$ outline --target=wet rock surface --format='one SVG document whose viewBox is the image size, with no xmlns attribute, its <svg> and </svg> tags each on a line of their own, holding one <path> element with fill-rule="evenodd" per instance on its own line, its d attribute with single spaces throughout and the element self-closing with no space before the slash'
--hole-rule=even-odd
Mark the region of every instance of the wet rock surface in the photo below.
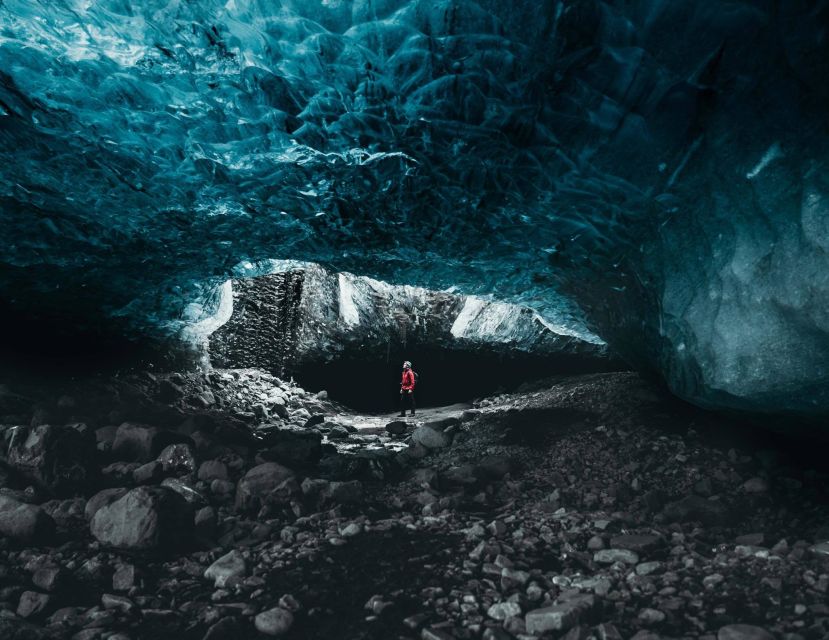
<svg viewBox="0 0 829 640">
<path fill-rule="evenodd" d="M 53 489 L 29 468 L 16 467 L 18 424 L 3 425 L 0 485 L 0 638 L 144 639 L 317 638 L 595 639 L 814 640 L 829 637 L 829 500 L 826 468 L 783 447 L 769 449 L 724 419 L 674 404 L 633 374 L 600 374 L 552 380 L 466 405 L 420 410 L 415 418 L 394 420 L 391 415 L 361 415 L 257 370 L 215 370 L 206 374 L 140 375 L 81 383 L 58 394 L 77 398 L 65 427 L 94 435 L 87 481 Z M 23 406 L 49 406 L 43 389 L 13 389 Z M 33 458 L 47 459 L 66 452 L 47 448 Z M 172 403 L 167 380 L 181 391 Z M 211 394 L 212 409 L 196 399 Z"/>
</svg>

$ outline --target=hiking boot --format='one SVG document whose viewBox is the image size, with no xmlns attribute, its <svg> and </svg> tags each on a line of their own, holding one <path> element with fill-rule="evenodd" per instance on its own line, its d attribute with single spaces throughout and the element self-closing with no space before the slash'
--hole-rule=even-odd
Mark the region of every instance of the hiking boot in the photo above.
<svg viewBox="0 0 829 640">
<path fill-rule="evenodd" d="M 405 417 L 405 412 L 401 412 L 402 413 L 398 414 L 398 417 Z"/>
<path fill-rule="evenodd" d="M 415 416 L 415 411 L 412 411 L 410 415 L 411 416 Z"/>
</svg>

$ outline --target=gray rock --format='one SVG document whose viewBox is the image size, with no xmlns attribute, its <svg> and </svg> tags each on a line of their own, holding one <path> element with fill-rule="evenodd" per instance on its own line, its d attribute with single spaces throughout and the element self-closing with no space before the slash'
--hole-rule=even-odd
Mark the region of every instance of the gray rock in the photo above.
<svg viewBox="0 0 829 640">
<path fill-rule="evenodd" d="M 746 624 L 734 624 L 725 626 L 720 628 L 717 634 L 717 640 L 774 640 L 774 636 L 771 633 L 760 627 Z"/>
<path fill-rule="evenodd" d="M 743 483 L 741 487 L 746 493 L 759 494 L 768 492 L 769 488 L 768 482 L 764 479 L 759 477 L 753 477 Z"/>
<path fill-rule="evenodd" d="M 487 611 L 487 615 L 491 618 L 497 620 L 505 620 L 508 618 L 517 616 L 521 614 L 521 607 L 517 603 L 511 602 L 502 602 L 490 606 Z"/>
<path fill-rule="evenodd" d="M 236 617 L 227 617 L 220 620 L 209 627 L 202 640 L 236 640 L 244 637 L 245 629 Z"/>
<path fill-rule="evenodd" d="M 215 538 L 217 529 L 217 521 L 215 509 L 210 506 L 206 506 L 197 510 L 194 518 L 195 534 L 200 540 L 205 540 L 209 541 Z"/>
<path fill-rule="evenodd" d="M 532 611 L 525 615 L 526 633 L 537 635 L 549 631 L 565 631 L 578 624 L 581 619 L 595 607 L 596 599 L 591 595 L 580 594 L 561 598 L 553 605 Z"/>
<path fill-rule="evenodd" d="M 32 543 L 50 540 L 55 533 L 55 524 L 53 519 L 49 516 L 38 506 L 20 502 L 8 496 L 0 495 L 0 534 L 20 543 Z"/>
<path fill-rule="evenodd" d="M 196 460 L 191 446 L 185 443 L 178 443 L 166 446 L 160 453 L 157 460 L 161 464 L 165 474 L 180 476 L 190 474 L 196 472 Z"/>
<path fill-rule="evenodd" d="M 646 562 L 638 564 L 635 568 L 637 575 L 650 575 L 662 571 L 664 567 L 663 563 L 659 561 L 654 561 L 650 562 Z"/>
<path fill-rule="evenodd" d="M 40 505 L 44 512 L 54 520 L 58 528 L 70 531 L 85 527 L 86 521 L 84 516 L 86 501 L 84 498 L 71 498 L 63 500 L 51 500 Z"/>
<path fill-rule="evenodd" d="M 650 626 L 658 624 L 665 620 L 666 616 L 663 612 L 652 608 L 643 608 L 638 614 L 638 619 L 643 625 Z"/>
<path fill-rule="evenodd" d="M 133 601 L 126 597 L 113 594 L 108 594 L 104 593 L 101 598 L 101 603 L 106 610 L 116 610 L 128 614 L 136 610 L 136 605 Z"/>
<path fill-rule="evenodd" d="M 127 550 L 168 550 L 177 548 L 190 538 L 193 530 L 193 511 L 186 501 L 177 493 L 165 487 L 141 487 L 132 490 L 122 497 L 109 505 L 101 507 L 93 516 L 90 528 L 95 538 L 104 545 Z"/>
<path fill-rule="evenodd" d="M 424 425 L 415 429 L 412 435 L 412 442 L 419 444 L 428 449 L 436 449 L 448 447 L 451 442 L 451 438 L 442 431 Z"/>
<path fill-rule="evenodd" d="M 447 417 L 434 420 L 426 421 L 422 426 L 430 428 L 439 431 L 443 431 L 450 427 L 460 424 L 460 419 L 453 417 Z"/>
<path fill-rule="evenodd" d="M 269 636 L 277 637 L 286 634 L 293 624 L 293 616 L 291 612 L 279 607 L 277 607 L 257 614 L 254 620 L 255 627 L 259 632 Z"/>
<path fill-rule="evenodd" d="M 603 549 L 596 551 L 593 557 L 594 562 L 604 564 L 610 564 L 618 562 L 634 565 L 639 562 L 639 557 L 637 553 L 626 549 L 614 549 Z"/>
<path fill-rule="evenodd" d="M 628 534 L 626 535 L 619 535 L 611 537 L 610 546 L 617 549 L 625 549 L 639 553 L 648 552 L 660 546 L 661 540 L 659 536 L 650 534 Z"/>
<path fill-rule="evenodd" d="M 809 548 L 811 552 L 819 556 L 825 557 L 829 557 L 829 542 L 821 542 L 813 545 Z"/>
<path fill-rule="evenodd" d="M 52 598 L 48 595 L 31 591 L 25 591 L 21 594 L 17 609 L 17 615 L 24 619 L 29 618 L 34 618 L 44 614 L 50 606 Z"/>
<path fill-rule="evenodd" d="M 27 479 L 54 494 L 69 494 L 86 488 L 94 478 L 94 473 L 98 468 L 95 463 L 96 445 L 92 432 L 83 433 L 79 430 L 69 426 L 40 425 L 32 428 L 16 427 L 11 437 L 8 452 L 8 463 Z"/>
<path fill-rule="evenodd" d="M 138 580 L 138 573 L 136 567 L 128 562 L 119 566 L 113 574 L 112 577 L 112 588 L 116 591 L 128 591 L 136 585 Z"/>
<path fill-rule="evenodd" d="M 214 581 L 215 588 L 222 588 L 226 586 L 231 579 L 244 577 L 247 573 L 247 564 L 244 557 L 239 551 L 234 549 L 218 559 L 207 568 L 204 573 L 204 577 Z"/>
<path fill-rule="evenodd" d="M 329 439 L 348 439 L 350 435 L 348 430 L 344 426 L 340 425 L 333 425 L 327 434 Z"/>
<path fill-rule="evenodd" d="M 209 460 L 202 463 L 199 468 L 197 476 L 199 480 L 208 482 L 215 479 L 226 480 L 228 479 L 228 470 L 226 464 L 218 460 Z"/>
<path fill-rule="evenodd" d="M 246 512 L 258 510 L 266 502 L 268 495 L 286 480 L 295 476 L 293 471 L 275 462 L 267 462 L 252 468 L 239 482 L 237 486 L 235 507 L 239 510 Z"/>
<path fill-rule="evenodd" d="M 167 478 L 161 482 L 160 486 L 168 488 L 179 494 L 189 504 L 196 508 L 200 508 L 208 504 L 208 500 L 189 483 L 182 479 L 178 478 Z"/>
<path fill-rule="evenodd" d="M 163 464 L 156 460 L 144 464 L 137 468 L 133 472 L 133 479 L 135 483 L 139 485 L 146 484 L 153 484 L 159 482 L 164 476 Z"/>
<path fill-rule="evenodd" d="M 47 565 L 36 570 L 32 576 L 32 581 L 33 585 L 44 591 L 52 592 L 57 590 L 66 583 L 67 577 L 67 573 L 60 567 L 56 565 Z"/>
<path fill-rule="evenodd" d="M 84 509 L 84 514 L 87 521 L 91 521 L 96 512 L 102 507 L 111 504 L 125 495 L 129 489 L 120 487 L 118 488 L 109 488 L 101 491 L 92 496 L 87 502 Z"/>
<path fill-rule="evenodd" d="M 395 420 L 386 424 L 384 429 L 391 435 L 400 435 L 405 434 L 408 429 L 409 424 L 404 421 L 399 420 Z"/>
</svg>

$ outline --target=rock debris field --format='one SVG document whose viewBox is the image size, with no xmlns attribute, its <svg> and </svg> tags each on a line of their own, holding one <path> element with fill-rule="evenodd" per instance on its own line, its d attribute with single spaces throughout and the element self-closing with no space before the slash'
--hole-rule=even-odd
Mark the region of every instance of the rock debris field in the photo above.
<svg viewBox="0 0 829 640">
<path fill-rule="evenodd" d="M 360 414 L 256 369 L 188 374 L 134 374 L 47 387 L 10 379 L 0 389 L 0 637 L 4 640 L 60 638 L 87 640 L 291 638 L 296 639 L 595 639 L 815 640 L 829 637 L 829 485 L 821 457 L 794 447 L 766 445 L 781 441 L 676 403 L 633 373 L 597 374 L 549 380 L 469 404 L 426 410 L 414 418 Z"/>
</svg>

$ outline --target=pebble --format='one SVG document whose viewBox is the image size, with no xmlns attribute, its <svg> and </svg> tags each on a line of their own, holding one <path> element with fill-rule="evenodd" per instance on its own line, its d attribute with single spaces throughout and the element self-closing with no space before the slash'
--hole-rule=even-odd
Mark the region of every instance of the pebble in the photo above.
<svg viewBox="0 0 829 640">
<path fill-rule="evenodd" d="M 625 549 L 603 549 L 596 552 L 593 557 L 594 562 L 602 564 L 611 564 L 617 562 L 634 565 L 639 562 L 639 556 L 636 552 Z"/>
<path fill-rule="evenodd" d="M 517 616 L 521 614 L 521 609 L 520 605 L 514 602 L 502 602 L 490 606 L 487 611 L 487 615 L 491 618 L 501 621 L 511 617 Z"/>
<path fill-rule="evenodd" d="M 214 581 L 215 588 L 223 588 L 234 578 L 244 577 L 247 572 L 247 563 L 240 551 L 234 549 L 216 560 L 204 571 L 204 577 Z"/>
</svg>

